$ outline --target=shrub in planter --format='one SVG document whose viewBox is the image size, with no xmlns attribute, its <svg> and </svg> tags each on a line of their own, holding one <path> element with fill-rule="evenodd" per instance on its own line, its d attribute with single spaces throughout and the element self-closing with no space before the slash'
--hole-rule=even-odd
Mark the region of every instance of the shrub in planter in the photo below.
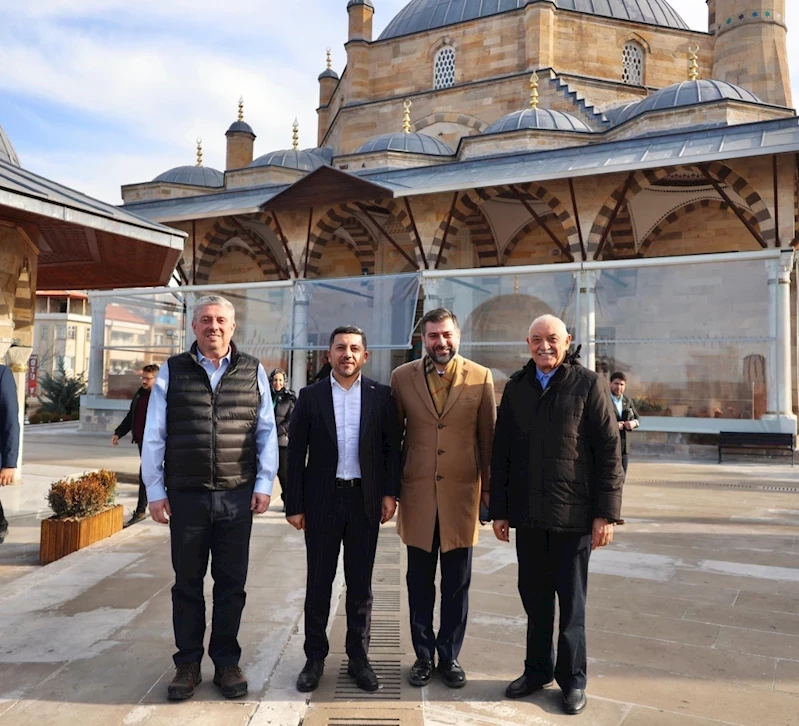
<svg viewBox="0 0 799 726">
<path fill-rule="evenodd" d="M 42 411 L 38 414 L 40 423 L 47 423 L 51 422 L 53 417 L 51 413 Z"/>
<path fill-rule="evenodd" d="M 31 424 L 39 424 L 43 421 L 42 420 L 41 414 L 37 413 L 33 413 L 35 414 L 31 414 L 28 418 L 28 422 Z"/>
<path fill-rule="evenodd" d="M 110 508 L 114 502 L 116 490 L 116 473 L 101 470 L 83 475 L 75 479 L 60 480 L 52 484 L 47 500 L 57 519 L 66 519 L 71 518 L 78 519 L 88 517 Z"/>
</svg>

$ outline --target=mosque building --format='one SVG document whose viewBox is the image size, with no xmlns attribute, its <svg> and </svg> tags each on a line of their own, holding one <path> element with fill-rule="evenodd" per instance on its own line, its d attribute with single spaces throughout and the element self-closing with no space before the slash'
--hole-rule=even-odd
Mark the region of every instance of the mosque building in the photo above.
<svg viewBox="0 0 799 726">
<path fill-rule="evenodd" d="M 291 149 L 256 152 L 256 131 L 245 119 L 243 104 L 228 131 L 225 171 L 196 165 L 174 168 L 147 182 L 123 186 L 124 210 L 187 234 L 179 269 L 185 284 L 219 286 L 280 280 L 297 282 L 417 273 L 423 281 L 419 311 L 444 302 L 464 310 L 464 354 L 492 366 L 498 386 L 524 359 L 522 340 L 532 316 L 548 311 L 572 316 L 585 363 L 605 371 L 624 369 L 655 431 L 700 434 L 737 426 L 796 431 L 796 365 L 793 249 L 799 238 L 799 124 L 792 106 L 784 0 L 708 0 L 708 31 L 693 31 L 665 0 L 411 0 L 375 38 L 372 25 L 380 0 L 349 0 L 345 69 L 335 71 L 330 52 L 319 78 L 318 126 L 314 144 L 298 142 L 308 131 L 293 125 Z M 486 280 L 493 275 L 509 282 L 495 295 L 468 293 L 456 281 Z M 396 350 L 376 372 L 383 377 L 409 353 Z M 295 355 L 294 385 L 307 379 Z M 584 307 L 573 309 L 575 285 Z M 319 364 L 318 356 L 308 355 L 309 370 Z"/>
</svg>

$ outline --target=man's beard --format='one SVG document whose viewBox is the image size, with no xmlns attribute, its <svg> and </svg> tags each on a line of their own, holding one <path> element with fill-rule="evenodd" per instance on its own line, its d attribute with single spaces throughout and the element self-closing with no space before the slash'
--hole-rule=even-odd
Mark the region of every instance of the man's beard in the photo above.
<svg viewBox="0 0 799 726">
<path fill-rule="evenodd" d="M 457 354 L 458 350 L 456 346 L 447 349 L 446 351 L 438 352 L 434 349 L 429 348 L 425 346 L 426 352 L 433 362 L 439 365 L 447 365 Z"/>
</svg>

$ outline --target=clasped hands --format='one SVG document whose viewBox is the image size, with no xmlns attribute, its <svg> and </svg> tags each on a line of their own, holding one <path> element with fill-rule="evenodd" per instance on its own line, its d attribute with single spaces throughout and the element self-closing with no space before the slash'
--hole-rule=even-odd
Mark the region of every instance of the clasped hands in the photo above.
<svg viewBox="0 0 799 726">
<path fill-rule="evenodd" d="M 614 524 L 609 522 L 603 518 L 597 518 L 593 520 L 592 533 L 592 551 L 608 545 L 613 541 L 614 531 Z M 496 538 L 501 541 L 509 542 L 509 538 L 510 528 L 508 520 L 494 520 L 493 527 Z"/>
</svg>

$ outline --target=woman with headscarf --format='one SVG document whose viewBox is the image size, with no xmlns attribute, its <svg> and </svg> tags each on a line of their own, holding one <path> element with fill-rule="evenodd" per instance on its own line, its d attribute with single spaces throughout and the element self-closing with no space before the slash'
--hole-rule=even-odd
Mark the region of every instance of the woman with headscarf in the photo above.
<svg viewBox="0 0 799 726">
<path fill-rule="evenodd" d="M 283 492 L 287 484 L 287 454 L 289 422 L 296 403 L 296 395 L 286 387 L 287 379 L 286 372 L 280 368 L 275 368 L 269 376 L 278 439 L 279 453 L 278 477 Z"/>
</svg>

